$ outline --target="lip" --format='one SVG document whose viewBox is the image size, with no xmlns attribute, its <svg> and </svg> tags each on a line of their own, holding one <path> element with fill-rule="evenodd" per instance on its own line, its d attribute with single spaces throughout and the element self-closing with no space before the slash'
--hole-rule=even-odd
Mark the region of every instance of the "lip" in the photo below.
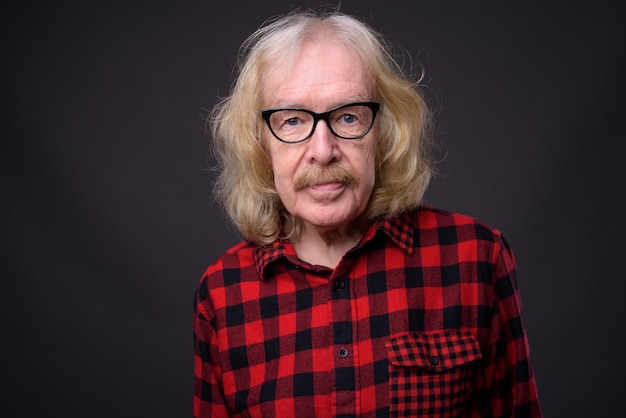
<svg viewBox="0 0 626 418">
<path fill-rule="evenodd" d="M 331 182 L 327 183 L 321 183 L 309 186 L 307 189 L 309 194 L 315 201 L 322 202 L 326 202 L 333 201 L 343 194 L 345 190 L 346 186 L 344 183 L 336 182 Z"/>
<path fill-rule="evenodd" d="M 340 189 L 344 187 L 344 184 L 339 182 L 329 182 L 325 183 L 321 183 L 309 186 L 312 190 L 321 191 L 331 191 Z"/>
</svg>

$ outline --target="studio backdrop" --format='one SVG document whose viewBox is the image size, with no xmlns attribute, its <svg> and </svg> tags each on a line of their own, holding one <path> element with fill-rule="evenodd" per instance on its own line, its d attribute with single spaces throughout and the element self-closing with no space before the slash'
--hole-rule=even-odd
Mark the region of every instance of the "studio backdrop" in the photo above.
<svg viewBox="0 0 626 418">
<path fill-rule="evenodd" d="M 239 44 L 266 19 L 301 6 L 337 3 L 325 1 L 125 1 L 8 2 L 2 6 L 2 189 L 0 305 L 1 322 L 0 415 L 13 418 L 48 417 L 62 418 L 191 417 L 193 373 L 192 313 L 194 290 L 204 269 L 239 238 L 212 199 L 213 164 L 203 118 L 216 101 L 228 93 Z M 339 10 L 360 17 L 406 51 L 405 69 L 424 69 L 423 83 L 435 115 L 438 173 L 425 198 L 425 203 L 474 216 L 501 230 L 515 251 L 526 324 L 542 407 L 549 417 L 608 417 L 622 410 L 626 345 L 621 335 L 625 328 L 624 219 L 626 9 L 621 2 L 343 0 Z"/>
</svg>

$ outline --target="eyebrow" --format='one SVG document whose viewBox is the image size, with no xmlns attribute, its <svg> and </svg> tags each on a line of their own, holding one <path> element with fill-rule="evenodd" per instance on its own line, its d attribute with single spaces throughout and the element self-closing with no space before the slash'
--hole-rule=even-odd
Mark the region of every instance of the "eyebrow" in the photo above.
<svg viewBox="0 0 626 418">
<path fill-rule="evenodd" d="M 353 103 L 364 102 L 372 101 L 369 96 L 354 95 L 342 100 L 332 103 L 336 103 L 326 109 L 320 111 L 324 112 L 344 105 L 348 105 Z M 270 106 L 263 109 L 295 109 L 312 110 L 306 106 L 295 104 L 300 102 L 280 102 L 275 106 Z"/>
</svg>

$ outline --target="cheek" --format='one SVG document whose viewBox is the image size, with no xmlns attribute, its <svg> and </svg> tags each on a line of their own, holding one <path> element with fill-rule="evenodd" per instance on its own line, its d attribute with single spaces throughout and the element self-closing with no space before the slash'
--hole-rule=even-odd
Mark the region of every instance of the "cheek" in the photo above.
<svg viewBox="0 0 626 418">
<path fill-rule="evenodd" d="M 274 184 L 275 188 L 281 199 L 284 199 L 286 194 L 291 188 L 290 184 L 289 183 L 286 178 L 275 172 L 274 177 Z"/>
<path fill-rule="evenodd" d="M 281 200 L 286 200 L 293 191 L 293 180 L 295 171 L 295 167 L 291 164 L 289 164 L 290 158 L 283 155 L 278 159 L 274 156 L 272 156 L 272 165 L 274 186 Z"/>
<path fill-rule="evenodd" d="M 276 182 L 286 174 L 287 167 L 285 166 L 285 162 L 287 159 L 284 152 L 280 152 L 275 145 L 268 147 L 268 153 L 270 160 L 271 167 L 275 181 Z"/>
<path fill-rule="evenodd" d="M 373 147 L 369 147 L 364 153 L 362 162 L 363 166 L 362 174 L 364 178 L 363 179 L 364 184 L 367 184 L 370 188 L 374 186 L 375 181 L 376 171 L 376 153 Z"/>
<path fill-rule="evenodd" d="M 284 184 L 289 183 L 292 179 L 296 170 L 295 165 L 289 163 L 294 160 L 287 156 L 283 155 L 279 159 L 273 158 L 272 161 L 272 168 L 275 182 L 278 186 L 279 183 Z"/>
<path fill-rule="evenodd" d="M 369 199 L 375 185 L 376 178 L 375 177 L 375 173 L 374 162 L 367 166 L 367 171 L 362 174 L 363 178 L 362 179 L 362 187 L 361 185 L 362 192 L 366 199 Z"/>
</svg>

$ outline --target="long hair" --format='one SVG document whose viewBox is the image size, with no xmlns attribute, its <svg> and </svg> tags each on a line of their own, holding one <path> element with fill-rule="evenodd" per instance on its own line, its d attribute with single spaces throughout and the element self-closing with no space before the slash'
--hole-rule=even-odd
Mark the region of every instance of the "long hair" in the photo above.
<svg viewBox="0 0 626 418">
<path fill-rule="evenodd" d="M 367 207 L 360 219 L 366 223 L 376 218 L 394 216 L 419 206 L 433 172 L 430 157 L 430 113 L 418 83 L 405 73 L 394 57 L 393 48 L 382 36 L 355 18 L 338 12 L 319 13 L 308 11 L 293 13 L 267 22 L 244 42 L 240 51 L 237 77 L 228 96 L 217 103 L 209 116 L 214 154 L 218 162 L 218 176 L 215 186 L 215 196 L 243 237 L 259 244 L 268 244 L 280 235 L 285 217 L 289 216 L 281 202 L 274 184 L 270 159 L 263 137 L 263 122 L 260 115 L 262 78 L 273 65 L 290 65 L 304 43 L 322 32 L 342 42 L 361 56 L 373 80 L 376 98 L 382 105 L 378 116 L 379 132 L 377 155 L 376 181 Z M 298 219 L 290 219 L 294 227 L 291 237 L 296 239 L 304 224 Z"/>
</svg>

